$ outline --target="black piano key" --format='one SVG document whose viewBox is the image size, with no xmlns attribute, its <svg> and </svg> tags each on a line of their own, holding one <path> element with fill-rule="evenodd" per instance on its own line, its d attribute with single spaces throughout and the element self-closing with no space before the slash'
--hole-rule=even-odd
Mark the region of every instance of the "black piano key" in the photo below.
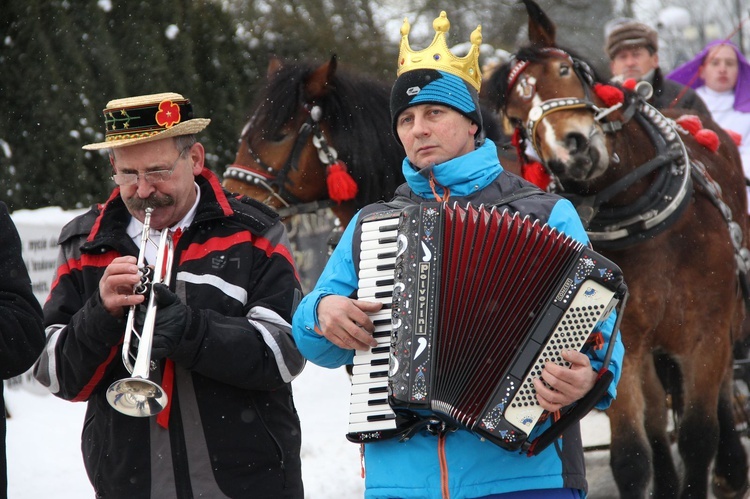
<svg viewBox="0 0 750 499">
<path fill-rule="evenodd" d="M 397 223 L 393 225 L 384 225 L 378 228 L 379 232 L 383 232 L 396 231 L 398 230 L 398 223 Z"/>
<path fill-rule="evenodd" d="M 370 364 L 370 365 L 375 366 L 388 365 L 389 361 L 387 358 L 385 359 L 376 359 L 371 361 Z"/>
<path fill-rule="evenodd" d="M 378 238 L 378 243 L 382 245 L 387 244 L 392 244 L 397 242 L 397 238 L 398 237 L 395 236 L 391 237 Z"/>
<path fill-rule="evenodd" d="M 382 421 L 386 420 L 395 419 L 396 418 L 395 413 L 393 414 L 383 414 L 371 415 L 367 417 L 367 421 L 369 422 L 376 421 Z"/>
<path fill-rule="evenodd" d="M 376 266 L 376 270 L 379 271 L 394 270 L 395 268 L 395 263 L 389 263 L 391 264 L 380 265 Z"/>
<path fill-rule="evenodd" d="M 387 353 L 391 350 L 389 345 L 387 345 L 383 346 L 373 347 L 371 351 L 373 353 L 371 354 Z M 377 365 L 375 364 L 374 364 L 372 365 Z"/>
<path fill-rule="evenodd" d="M 375 298 L 387 298 L 392 296 L 393 294 L 392 290 L 390 291 L 384 291 L 376 292 L 375 294 Z"/>
<path fill-rule="evenodd" d="M 388 337 L 391 335 L 391 331 L 387 331 L 378 331 L 373 333 L 373 337 L 375 338 L 379 338 Z"/>
<path fill-rule="evenodd" d="M 393 252 L 386 252 L 380 253 L 377 255 L 377 259 L 395 258 L 397 253 L 396 251 L 391 251 Z"/>
<path fill-rule="evenodd" d="M 394 279 L 390 279 L 377 280 L 375 283 L 376 287 L 389 286 L 393 287 L 394 283 Z"/>
<path fill-rule="evenodd" d="M 367 405 L 370 406 L 375 406 L 388 405 L 387 399 L 371 399 L 373 400 L 368 400 Z"/>
<path fill-rule="evenodd" d="M 381 393 L 385 393 L 389 390 L 387 386 L 379 386 L 377 387 L 369 388 L 368 393 L 372 394 Z"/>
</svg>

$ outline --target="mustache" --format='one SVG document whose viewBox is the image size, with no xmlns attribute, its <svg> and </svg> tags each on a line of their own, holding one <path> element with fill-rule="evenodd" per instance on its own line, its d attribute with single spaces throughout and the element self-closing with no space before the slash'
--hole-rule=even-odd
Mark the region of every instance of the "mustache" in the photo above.
<svg viewBox="0 0 750 499">
<path fill-rule="evenodd" d="M 171 206 L 175 204 L 175 201 L 173 197 L 169 195 L 157 196 L 153 195 L 146 198 L 140 198 L 136 196 L 123 201 L 130 210 L 141 211 L 145 210 L 147 208 L 157 208 Z"/>
</svg>

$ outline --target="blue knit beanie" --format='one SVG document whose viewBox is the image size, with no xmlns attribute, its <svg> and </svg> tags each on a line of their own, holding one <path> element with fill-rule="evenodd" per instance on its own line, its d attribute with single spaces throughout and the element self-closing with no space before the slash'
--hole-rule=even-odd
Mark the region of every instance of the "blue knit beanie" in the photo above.
<svg viewBox="0 0 750 499">
<path fill-rule="evenodd" d="M 478 126 L 477 135 L 482 131 L 482 122 L 477 91 L 460 77 L 447 72 L 431 69 L 417 69 L 403 73 L 397 79 L 392 88 L 390 102 L 393 133 L 399 141 L 396 131 L 397 117 L 408 107 L 421 104 L 439 104 L 448 106 L 467 117 Z"/>
</svg>

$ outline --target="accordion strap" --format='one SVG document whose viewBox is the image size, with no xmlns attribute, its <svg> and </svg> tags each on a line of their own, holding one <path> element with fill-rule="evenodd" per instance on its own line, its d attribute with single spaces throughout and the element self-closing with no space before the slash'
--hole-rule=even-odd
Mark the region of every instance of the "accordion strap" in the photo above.
<svg viewBox="0 0 750 499">
<path fill-rule="evenodd" d="M 510 204 L 518 200 L 543 193 L 538 187 L 532 186 L 525 186 L 518 189 L 511 194 L 500 198 L 494 201 L 486 203 L 482 203 L 486 206 L 493 206 L 498 207 Z M 398 195 L 386 204 L 393 209 L 402 209 L 413 204 L 419 204 L 407 196 Z"/>
<path fill-rule="evenodd" d="M 602 398 L 605 394 L 614 377 L 612 372 L 607 369 L 600 373 L 592 389 L 573 407 L 547 429 L 525 448 L 527 456 L 531 457 L 539 453 L 552 443 L 571 426 L 576 423 L 589 413 Z"/>
</svg>

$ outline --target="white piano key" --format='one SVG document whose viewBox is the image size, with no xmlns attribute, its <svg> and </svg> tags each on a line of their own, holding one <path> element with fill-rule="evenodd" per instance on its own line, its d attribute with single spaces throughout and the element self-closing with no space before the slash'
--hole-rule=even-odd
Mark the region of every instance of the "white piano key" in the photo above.
<svg viewBox="0 0 750 499">
<path fill-rule="evenodd" d="M 394 243 L 391 245 L 380 245 L 376 248 L 372 248 L 362 249 L 360 252 L 360 260 L 377 260 L 386 258 L 390 257 L 394 257 L 397 250 L 396 244 Z"/>
<path fill-rule="evenodd" d="M 368 374 L 382 373 L 387 376 L 388 365 L 378 365 L 374 366 L 369 364 L 361 364 L 357 365 L 354 365 L 352 369 L 352 374 L 356 375 L 369 373 Z"/>
<path fill-rule="evenodd" d="M 380 300 L 387 298 L 392 300 L 392 287 L 384 286 L 373 286 L 369 287 L 360 287 L 357 293 L 359 297 L 365 297 L 365 296 L 373 298 Z"/>
<path fill-rule="evenodd" d="M 389 411 L 393 412 L 387 401 L 387 397 L 379 397 L 381 398 L 369 399 L 365 399 L 358 403 L 352 403 L 350 406 L 350 414 L 372 413 L 376 411 L 380 412 Z"/>
<path fill-rule="evenodd" d="M 388 419 L 364 423 L 350 423 L 348 429 L 349 433 L 359 433 L 371 431 L 379 431 L 395 429 L 397 427 L 394 413 L 394 419 Z"/>
<path fill-rule="evenodd" d="M 350 424 L 355 423 L 368 423 L 377 424 L 377 420 L 372 421 L 368 421 L 368 418 L 382 417 L 384 416 L 387 418 L 395 418 L 395 414 L 392 410 L 388 409 L 381 409 L 368 413 L 358 413 L 350 414 L 349 420 Z"/>
<path fill-rule="evenodd" d="M 396 249 L 397 245 L 395 239 L 397 236 L 397 231 L 392 234 L 386 234 L 382 237 L 377 239 L 362 240 L 360 247 L 361 251 L 368 251 L 374 249 L 392 251 Z M 384 244 L 383 240 L 388 240 L 388 242 Z"/>
<path fill-rule="evenodd" d="M 364 279 L 360 278 L 358 282 L 358 289 L 366 288 L 381 287 L 389 289 L 392 292 L 394 285 L 394 279 L 391 271 L 391 276 L 376 277 L 366 278 Z"/>
<path fill-rule="evenodd" d="M 359 273 L 359 279 L 376 278 L 392 278 L 394 274 L 394 269 L 387 269 L 367 268 L 365 269 L 361 269 Z"/>
<path fill-rule="evenodd" d="M 374 390 L 380 390 L 384 389 L 387 390 L 388 384 L 387 378 L 381 378 L 378 380 L 365 383 L 356 384 L 352 385 L 351 394 L 368 393 Z"/>
<path fill-rule="evenodd" d="M 387 392 L 379 394 L 355 394 L 351 396 L 350 403 L 350 412 L 370 412 L 373 410 L 382 409 L 386 407 L 390 408 L 387 401 L 388 393 Z"/>
<path fill-rule="evenodd" d="M 361 236 L 361 242 L 370 241 L 389 241 L 393 240 L 394 242 L 388 244 L 393 244 L 395 247 L 395 239 L 397 236 L 398 232 L 396 229 L 391 231 L 381 231 L 363 232 Z"/>
<path fill-rule="evenodd" d="M 387 382 L 387 367 L 382 373 L 378 372 L 378 374 L 386 374 L 383 376 L 372 376 L 373 373 L 360 373 L 352 375 L 352 384 L 366 384 L 374 382 L 381 380 Z"/>
<path fill-rule="evenodd" d="M 387 258 L 370 260 L 366 260 L 360 261 L 360 270 L 365 269 L 378 268 L 378 267 L 382 268 L 384 266 L 391 265 L 391 266 L 395 265 L 396 257 L 391 257 Z M 390 269 L 390 273 L 393 274 L 393 269 Z"/>
<path fill-rule="evenodd" d="M 363 353 L 360 355 L 354 355 L 354 364 L 357 365 L 361 364 L 370 363 L 376 360 L 388 360 L 390 352 L 388 351 L 384 353 Z M 387 368 L 387 363 L 385 365 Z"/>
<path fill-rule="evenodd" d="M 379 220 L 368 222 L 362 224 L 362 232 L 380 231 L 384 227 L 391 227 L 397 228 L 399 223 L 399 216 L 390 218 L 386 218 Z"/>
</svg>

